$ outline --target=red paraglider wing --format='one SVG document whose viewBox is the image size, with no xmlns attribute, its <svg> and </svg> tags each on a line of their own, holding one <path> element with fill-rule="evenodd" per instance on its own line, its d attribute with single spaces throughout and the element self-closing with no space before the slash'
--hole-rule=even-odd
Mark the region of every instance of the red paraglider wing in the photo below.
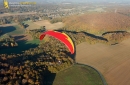
<svg viewBox="0 0 130 85">
<path fill-rule="evenodd" d="M 40 35 L 40 40 L 42 40 L 45 36 L 46 34 L 52 36 L 56 38 L 66 45 L 70 51 L 72 55 L 74 52 L 74 45 L 71 39 L 67 34 L 55 31 L 47 31 L 45 32 L 44 33 Z"/>
</svg>

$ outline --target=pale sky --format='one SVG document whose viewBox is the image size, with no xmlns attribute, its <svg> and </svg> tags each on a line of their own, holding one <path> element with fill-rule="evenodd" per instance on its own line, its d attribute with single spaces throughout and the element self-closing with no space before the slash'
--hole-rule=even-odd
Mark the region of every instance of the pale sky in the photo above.
<svg viewBox="0 0 130 85">
<path fill-rule="evenodd" d="M 130 0 L 8 0 L 10 3 L 10 1 L 13 2 L 18 1 L 16 2 L 25 1 L 29 1 L 42 2 L 130 2 Z M 2 0 L 0 0 L 0 1 L 4 1 Z"/>
</svg>

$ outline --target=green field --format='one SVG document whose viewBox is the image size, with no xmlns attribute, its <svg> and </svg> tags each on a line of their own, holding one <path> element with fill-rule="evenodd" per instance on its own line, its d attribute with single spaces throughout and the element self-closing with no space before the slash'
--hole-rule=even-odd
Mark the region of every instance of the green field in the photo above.
<svg viewBox="0 0 130 85">
<path fill-rule="evenodd" d="M 52 81 L 53 79 L 50 77 L 51 78 L 47 77 L 46 80 L 46 85 L 51 85 L 51 83 L 53 83 L 52 85 L 103 85 L 103 83 L 98 73 L 96 72 L 98 71 L 96 71 L 90 67 L 89 66 L 81 65 L 75 64 L 77 65 L 74 65 L 68 69 L 67 69 L 56 74 L 55 78 L 54 79 L 54 81 Z"/>
</svg>

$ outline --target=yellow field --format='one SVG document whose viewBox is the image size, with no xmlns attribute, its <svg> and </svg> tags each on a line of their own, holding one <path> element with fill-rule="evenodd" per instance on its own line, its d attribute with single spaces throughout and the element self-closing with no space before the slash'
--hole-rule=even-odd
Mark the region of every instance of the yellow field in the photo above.
<svg viewBox="0 0 130 85">
<path fill-rule="evenodd" d="M 100 44 L 90 45 L 85 42 L 86 43 L 82 43 L 78 45 L 76 51 L 77 49 L 76 57 L 76 61 L 80 63 L 87 64 L 94 67 L 95 68 L 103 74 L 108 84 L 109 85 L 130 85 L 129 78 L 130 80 L 130 65 L 129 67 L 130 63 L 130 39 L 128 39 L 117 45 L 110 46 L 108 45 Z"/>
</svg>

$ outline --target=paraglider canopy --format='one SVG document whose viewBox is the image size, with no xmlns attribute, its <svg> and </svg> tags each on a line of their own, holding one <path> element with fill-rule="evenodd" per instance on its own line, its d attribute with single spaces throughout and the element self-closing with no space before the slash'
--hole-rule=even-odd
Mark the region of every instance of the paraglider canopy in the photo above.
<svg viewBox="0 0 130 85">
<path fill-rule="evenodd" d="M 54 37 L 55 38 L 56 38 L 66 45 L 71 53 L 72 55 L 74 52 L 74 45 L 71 39 L 67 34 L 55 31 L 49 30 L 51 31 L 47 31 L 41 34 L 40 36 L 40 40 L 41 40 L 46 36 L 44 35 L 49 35 Z"/>
</svg>

